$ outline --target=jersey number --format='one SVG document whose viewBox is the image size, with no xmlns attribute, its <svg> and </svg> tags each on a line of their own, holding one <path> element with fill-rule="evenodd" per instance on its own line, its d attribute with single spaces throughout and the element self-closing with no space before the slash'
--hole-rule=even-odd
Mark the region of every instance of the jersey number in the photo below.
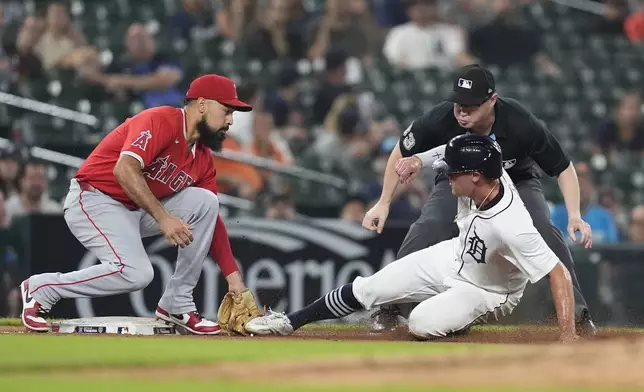
<svg viewBox="0 0 644 392">
<path fill-rule="evenodd" d="M 141 132 L 141 133 L 134 142 L 131 143 L 131 145 L 139 148 L 144 151 L 145 151 L 149 140 L 152 136 L 149 130 L 148 130 Z"/>
</svg>

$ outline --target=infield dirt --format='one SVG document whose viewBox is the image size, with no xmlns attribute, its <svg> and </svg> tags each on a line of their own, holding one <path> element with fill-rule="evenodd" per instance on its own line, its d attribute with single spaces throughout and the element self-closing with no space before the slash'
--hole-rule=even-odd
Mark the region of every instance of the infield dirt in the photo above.
<svg viewBox="0 0 644 392">
<path fill-rule="evenodd" d="M 557 329 L 547 330 L 542 327 L 522 326 L 511 330 L 485 331 L 474 329 L 467 335 L 440 339 L 440 342 L 475 343 L 500 344 L 547 344 L 557 342 L 559 335 Z M 411 341 L 416 340 L 409 335 L 406 328 L 402 327 L 389 332 L 374 334 L 363 328 L 331 328 L 320 327 L 309 329 L 303 329 L 288 337 L 254 337 L 250 339 L 278 339 L 301 340 L 313 339 L 332 340 L 362 340 L 385 341 Z M 619 339 L 634 340 L 644 337 L 643 332 L 611 330 L 613 331 L 603 331 L 593 338 L 584 340 L 596 342 Z M 198 339 L 247 339 L 251 337 L 231 336 L 224 334 L 213 337 L 199 336 L 139 336 L 117 335 L 100 335 L 100 337 L 118 336 L 123 337 L 157 339 L 177 338 Z M 20 326 L 0 326 L 0 334 L 15 334 L 30 333 Z M 93 336 L 89 334 L 84 336 Z"/>
<path fill-rule="evenodd" d="M 418 356 L 399 356 L 349 357 L 254 363 L 250 372 L 247 364 L 228 362 L 216 364 L 168 366 L 150 368 L 138 367 L 103 369 L 88 368 L 82 371 L 84 376 L 109 377 L 125 377 L 164 379 L 210 379 L 223 378 L 262 382 L 294 382 L 306 385 L 376 385 L 397 383 L 452 387 L 564 387 L 591 387 L 601 389 L 630 388 L 644 388 L 644 340 L 639 332 L 602 332 L 594 339 L 567 346 L 556 344 L 558 334 L 556 330 L 548 331 L 538 328 L 524 327 L 511 331 L 473 331 L 468 335 L 441 340 L 441 342 L 493 343 L 516 344 L 499 350 L 477 350 L 469 352 Z M 250 339 L 270 339 L 385 340 L 412 340 L 404 329 L 383 334 L 373 335 L 362 329 L 320 329 L 303 330 L 289 337 L 254 337 Z M 195 337 L 178 336 L 174 337 L 147 337 L 154 339 L 249 339 L 245 337 Z M 0 327 L 0 332 L 7 333 L 24 332 L 20 327 Z"/>
</svg>

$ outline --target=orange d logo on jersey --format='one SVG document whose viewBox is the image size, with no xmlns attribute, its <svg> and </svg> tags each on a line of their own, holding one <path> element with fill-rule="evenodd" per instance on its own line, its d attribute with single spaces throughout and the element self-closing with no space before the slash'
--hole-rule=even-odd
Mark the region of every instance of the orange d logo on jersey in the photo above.
<svg viewBox="0 0 644 392">
<path fill-rule="evenodd" d="M 146 149 L 149 139 L 151 139 L 151 134 L 149 130 L 148 130 L 141 132 L 140 136 L 133 142 L 132 141 L 131 145 L 139 148 L 144 151 Z"/>
</svg>

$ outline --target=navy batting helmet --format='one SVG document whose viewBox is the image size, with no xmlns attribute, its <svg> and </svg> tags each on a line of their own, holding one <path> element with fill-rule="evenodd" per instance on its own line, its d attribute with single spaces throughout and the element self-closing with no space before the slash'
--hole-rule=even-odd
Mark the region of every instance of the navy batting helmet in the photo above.
<svg viewBox="0 0 644 392">
<path fill-rule="evenodd" d="M 455 173 L 478 172 L 491 179 L 499 179 L 502 175 L 502 155 L 501 150 L 498 144 L 488 136 L 483 136 L 472 134 L 466 134 L 457 136 L 451 139 L 446 146 L 445 151 L 444 158 L 435 162 L 434 169 L 439 173 L 451 174 Z"/>
</svg>

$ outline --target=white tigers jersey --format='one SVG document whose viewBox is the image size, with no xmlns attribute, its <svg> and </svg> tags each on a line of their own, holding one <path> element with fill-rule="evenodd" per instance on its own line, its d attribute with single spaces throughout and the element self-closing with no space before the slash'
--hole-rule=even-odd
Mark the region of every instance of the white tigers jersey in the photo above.
<svg viewBox="0 0 644 392">
<path fill-rule="evenodd" d="M 559 261 L 555 254 L 547 245 L 534 226 L 532 219 L 507 172 L 503 169 L 503 174 L 500 180 L 504 192 L 500 200 L 487 210 L 479 211 L 469 197 L 459 197 L 457 214 L 455 221 L 459 229 L 459 236 L 453 239 L 455 258 L 458 264 L 458 277 L 463 280 L 489 291 L 503 294 L 523 291 L 528 281 L 535 283 L 549 273 Z M 425 165 L 444 157 L 445 145 L 418 155 Z"/>
</svg>

